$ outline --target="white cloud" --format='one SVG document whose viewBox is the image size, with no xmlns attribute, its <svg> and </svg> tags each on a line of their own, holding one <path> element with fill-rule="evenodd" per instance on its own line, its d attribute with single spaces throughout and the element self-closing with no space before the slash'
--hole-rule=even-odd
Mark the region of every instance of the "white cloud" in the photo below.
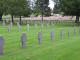
<svg viewBox="0 0 80 60">
<path fill-rule="evenodd" d="M 54 2 L 51 0 L 49 0 L 49 6 L 53 11 L 54 6 Z"/>
</svg>

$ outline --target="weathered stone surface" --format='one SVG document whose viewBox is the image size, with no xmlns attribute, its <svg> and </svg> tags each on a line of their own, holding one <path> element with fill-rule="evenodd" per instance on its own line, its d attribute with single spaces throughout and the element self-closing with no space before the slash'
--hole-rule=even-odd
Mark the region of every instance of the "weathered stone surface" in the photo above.
<svg viewBox="0 0 80 60">
<path fill-rule="evenodd" d="M 64 29 L 61 29 L 60 34 L 60 39 L 63 39 L 64 37 Z"/>
<path fill-rule="evenodd" d="M 76 29 L 74 27 L 74 36 L 76 36 Z"/>
<path fill-rule="evenodd" d="M 40 46 L 42 42 L 42 32 L 39 32 L 38 35 L 38 42 Z"/>
<path fill-rule="evenodd" d="M 21 24 L 20 26 L 19 22 L 17 22 L 18 31 L 21 32 Z"/>
<path fill-rule="evenodd" d="M 1 35 L 0 38 L 0 55 L 4 54 L 3 53 L 4 41 L 3 37 Z"/>
<path fill-rule="evenodd" d="M 11 28 L 12 27 L 8 26 L 8 32 L 11 32 Z"/>
<path fill-rule="evenodd" d="M 70 38 L 70 31 L 68 31 L 68 38 Z"/>
<path fill-rule="evenodd" d="M 27 29 L 28 33 L 30 30 L 30 26 L 31 25 L 27 24 Z"/>
<path fill-rule="evenodd" d="M 10 26 L 12 29 L 13 24 L 14 23 L 10 22 Z"/>
<path fill-rule="evenodd" d="M 22 48 L 25 48 L 26 47 L 26 43 L 27 39 L 26 33 L 22 33 L 21 40 L 21 44 Z"/>
<path fill-rule="evenodd" d="M 6 25 L 4 20 L 2 24 L 4 28 L 5 24 Z"/>
<path fill-rule="evenodd" d="M 54 39 L 54 32 L 52 32 L 50 33 L 51 39 L 52 42 Z"/>
</svg>

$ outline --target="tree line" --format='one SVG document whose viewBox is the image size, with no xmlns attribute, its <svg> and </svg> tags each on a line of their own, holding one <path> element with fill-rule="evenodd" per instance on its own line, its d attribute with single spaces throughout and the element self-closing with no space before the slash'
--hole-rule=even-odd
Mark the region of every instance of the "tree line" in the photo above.
<svg viewBox="0 0 80 60">
<path fill-rule="evenodd" d="M 0 0 L 0 22 L 2 20 L 2 16 L 5 15 L 6 15 L 10 14 L 12 18 L 12 22 L 14 22 L 14 18 L 12 17 L 17 16 L 19 16 L 21 21 L 21 16 L 24 16 L 29 17 L 32 13 L 36 16 L 40 15 L 42 11 L 42 6 L 41 1 L 42 3 L 46 4 L 45 5 L 45 7 L 43 7 L 44 15 L 45 16 L 50 16 L 51 15 L 50 11 L 51 13 L 51 9 L 47 6 L 49 5 L 49 0 L 44 0 L 43 1 L 43 3 L 42 1 L 42 0 L 33 0 L 34 1 L 26 0 Z M 32 3 L 31 4 L 31 2 L 32 2 Z M 32 5 L 32 6 L 31 7 L 31 5 Z"/>
<path fill-rule="evenodd" d="M 12 22 L 14 22 L 14 18 L 13 17 L 15 16 L 19 16 L 20 17 L 20 21 L 21 21 L 21 16 L 25 16 L 28 17 L 32 14 L 34 14 L 36 16 L 41 15 L 43 13 L 44 16 L 51 16 L 52 10 L 51 10 L 49 6 L 48 8 L 49 3 L 49 0 L 0 0 L 0 22 L 2 20 L 2 16 L 5 15 L 9 15 L 7 14 L 11 15 L 12 19 Z M 55 2 L 54 5 L 53 13 L 56 14 L 62 14 L 64 17 L 65 15 L 72 16 L 76 16 L 76 21 L 74 22 L 79 22 L 80 10 L 80 0 L 51 0 Z"/>
<path fill-rule="evenodd" d="M 78 23 L 79 22 L 80 10 L 80 0 L 52 0 L 55 2 L 54 13 L 62 13 L 65 17 L 65 15 L 70 16 L 76 16 L 76 20 L 75 23 Z"/>
</svg>

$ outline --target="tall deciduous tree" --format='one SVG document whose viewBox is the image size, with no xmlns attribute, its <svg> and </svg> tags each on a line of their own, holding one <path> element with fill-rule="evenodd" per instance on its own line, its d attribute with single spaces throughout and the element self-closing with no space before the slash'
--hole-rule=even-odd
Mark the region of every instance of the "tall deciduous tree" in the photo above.
<svg viewBox="0 0 80 60">
<path fill-rule="evenodd" d="M 55 3 L 54 4 L 53 13 L 55 14 L 59 14 L 61 12 L 60 8 L 60 4 L 59 0 L 54 0 Z"/>
<path fill-rule="evenodd" d="M 76 23 L 79 22 L 80 10 L 80 0 L 59 0 L 59 4 L 62 12 L 64 12 L 64 15 L 67 15 L 76 16 L 76 22 L 75 20 Z"/>
<path fill-rule="evenodd" d="M 6 0 L 0 0 L 0 21 L 2 21 L 2 15 L 6 13 L 7 13 L 7 9 L 8 5 L 7 4 L 8 0 L 4 1 Z"/>
<path fill-rule="evenodd" d="M 51 10 L 49 6 L 48 8 L 49 3 L 49 0 L 37 0 L 35 4 L 34 11 L 35 14 L 38 15 L 42 13 L 45 15 L 43 16 L 50 16 L 51 14 Z"/>
<path fill-rule="evenodd" d="M 28 4 L 28 0 L 9 0 L 9 4 L 8 11 L 10 15 L 11 13 L 12 18 L 12 22 L 14 22 L 13 16 L 20 16 L 20 24 L 21 22 L 21 16 L 26 16 L 24 15 L 29 16 L 30 14 L 30 9 Z"/>
</svg>

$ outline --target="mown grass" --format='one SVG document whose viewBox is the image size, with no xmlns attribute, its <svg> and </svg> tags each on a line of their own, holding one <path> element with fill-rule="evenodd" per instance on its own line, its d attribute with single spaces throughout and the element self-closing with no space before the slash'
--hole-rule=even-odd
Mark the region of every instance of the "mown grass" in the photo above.
<svg viewBox="0 0 80 60">
<path fill-rule="evenodd" d="M 34 26 L 35 25 L 30 25 L 30 30 L 28 33 L 26 26 L 27 25 L 22 25 L 22 31 L 20 32 L 18 32 L 18 29 L 16 25 L 13 26 L 11 32 L 8 32 L 8 26 L 7 24 L 4 28 L 1 24 L 0 27 L 0 35 L 2 35 L 3 36 L 5 41 L 4 50 L 4 54 L 0 56 L 0 60 L 80 60 L 80 30 L 79 26 L 75 26 L 74 28 L 74 24 L 69 25 L 69 24 L 63 26 L 60 24 L 61 25 L 57 24 L 51 24 L 53 25 L 49 25 L 48 28 L 45 24 L 43 27 L 42 31 L 43 39 L 42 37 L 42 42 L 41 46 L 39 46 L 38 41 L 38 32 L 40 32 L 41 31 L 40 26 L 39 24 L 35 29 Z M 21 46 L 20 39 L 21 35 L 24 31 L 25 32 L 27 36 L 26 47 L 27 48 L 22 49 Z M 55 35 L 54 37 L 54 41 L 51 41 L 50 36 L 50 32 L 53 31 L 54 31 Z M 60 39 L 60 33 L 61 29 L 64 29 L 64 32 L 63 39 Z M 70 38 L 68 38 L 68 30 L 70 33 Z M 76 30 L 76 34 L 74 34 L 74 29 Z"/>
</svg>

